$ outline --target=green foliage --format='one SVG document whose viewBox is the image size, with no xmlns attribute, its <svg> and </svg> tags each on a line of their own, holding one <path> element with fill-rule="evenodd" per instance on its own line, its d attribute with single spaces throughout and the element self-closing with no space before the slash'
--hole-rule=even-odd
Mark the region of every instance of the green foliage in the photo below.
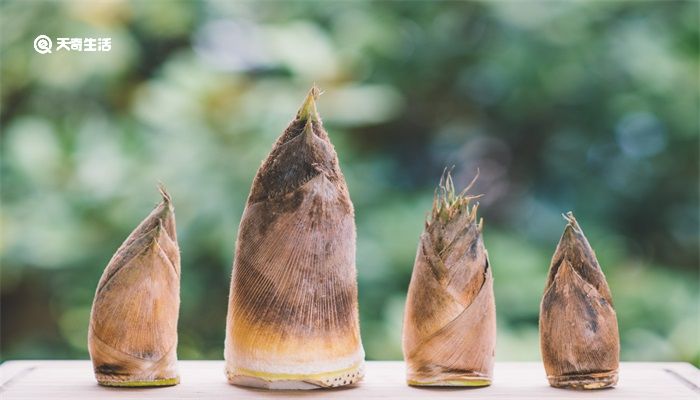
<svg viewBox="0 0 700 400">
<path fill-rule="evenodd" d="M 5 1 L 0 5 L 1 171 L 2 359 L 87 357 L 86 336 L 91 300 L 101 272 L 120 243 L 158 200 L 156 182 L 163 181 L 174 198 L 182 257 L 182 298 L 179 357 L 221 359 L 229 281 L 236 230 L 255 171 L 315 81 L 324 91 L 318 107 L 339 156 L 356 209 L 358 237 L 357 261 L 363 338 L 369 359 L 399 359 L 403 307 L 418 239 L 431 206 L 433 190 L 444 167 L 453 165 L 457 191 L 482 171 L 473 193 L 483 193 L 479 209 L 494 274 L 499 326 L 497 357 L 503 360 L 539 359 L 537 317 L 549 261 L 565 223 L 559 214 L 574 210 L 608 277 L 618 313 L 624 360 L 685 360 L 700 364 L 698 258 L 698 3 L 693 1 L 651 2 L 242 2 L 101 2 Z M 60 52 L 39 56 L 30 46 L 38 33 L 56 37 L 112 37 L 112 51 L 104 53 Z"/>
</svg>

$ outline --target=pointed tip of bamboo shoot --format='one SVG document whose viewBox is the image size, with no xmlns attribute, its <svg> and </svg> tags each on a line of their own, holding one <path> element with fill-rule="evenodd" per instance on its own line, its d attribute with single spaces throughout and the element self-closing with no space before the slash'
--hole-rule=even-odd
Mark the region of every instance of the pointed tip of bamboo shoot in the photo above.
<svg viewBox="0 0 700 400">
<path fill-rule="evenodd" d="M 316 105 L 316 101 L 322 93 L 318 87 L 314 84 L 309 91 L 297 114 L 297 119 L 302 120 L 312 120 L 315 122 L 320 122 L 320 117 L 317 110 Z"/>
<path fill-rule="evenodd" d="M 562 214 L 562 217 L 568 222 L 567 227 L 572 229 L 580 233 L 581 231 L 580 227 L 572 211 L 568 211 L 568 212 Z"/>
<path fill-rule="evenodd" d="M 172 212 L 173 208 L 172 198 L 171 196 L 162 182 L 158 182 L 157 185 L 157 189 L 162 197 L 162 204 L 166 206 L 165 209 Z"/>
<path fill-rule="evenodd" d="M 572 212 L 568 211 L 567 213 L 563 213 L 562 216 L 567 222 L 558 247 L 565 246 L 563 247 L 576 246 L 583 244 L 577 242 L 583 241 L 587 244 L 587 240 L 584 235 L 582 230 L 577 220 Z"/>
<path fill-rule="evenodd" d="M 470 202 L 483 196 L 482 194 L 474 195 L 469 195 L 468 192 L 471 189 L 478 178 L 479 173 L 478 169 L 475 176 L 469 184 L 460 192 L 456 192 L 455 186 L 452 176 L 452 171 L 454 167 L 450 168 L 445 167 L 435 192 L 431 217 L 429 224 L 438 220 L 446 222 L 462 212 L 466 212 L 471 222 L 476 221 L 476 213 L 479 203 L 477 202 L 470 207 Z"/>
</svg>

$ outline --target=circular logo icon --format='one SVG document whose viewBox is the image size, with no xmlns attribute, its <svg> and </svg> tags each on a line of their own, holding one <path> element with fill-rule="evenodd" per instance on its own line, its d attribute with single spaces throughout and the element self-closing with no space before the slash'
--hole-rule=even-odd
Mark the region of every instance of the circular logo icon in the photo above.
<svg viewBox="0 0 700 400">
<path fill-rule="evenodd" d="M 40 54 L 44 54 L 51 53 L 52 45 L 52 41 L 48 36 L 44 35 L 40 35 L 35 38 L 34 43 L 34 49 Z"/>
</svg>

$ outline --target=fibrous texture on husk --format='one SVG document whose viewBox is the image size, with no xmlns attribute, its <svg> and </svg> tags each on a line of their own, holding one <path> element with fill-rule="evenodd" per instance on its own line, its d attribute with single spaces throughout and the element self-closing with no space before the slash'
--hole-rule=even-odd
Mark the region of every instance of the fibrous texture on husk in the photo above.
<svg viewBox="0 0 700 400">
<path fill-rule="evenodd" d="M 618 324 L 610 292 L 604 275 L 592 249 L 572 213 L 569 212 L 565 217 L 568 222 L 552 259 L 540 311 L 540 345 L 545 368 L 550 385 L 556 387 L 580 389 L 596 389 L 614 386 L 618 381 L 619 348 Z"/>
<path fill-rule="evenodd" d="M 308 95 L 297 115 L 274 145 L 272 151 L 257 172 L 239 228 L 228 309 L 225 353 L 227 378 L 234 384 L 275 389 L 306 389 L 341 386 L 354 383 L 362 378 L 364 354 L 360 339 L 355 261 L 355 234 L 354 211 L 335 151 L 318 115 L 315 102 L 320 92 L 314 86 Z"/>
<path fill-rule="evenodd" d="M 98 384 L 110 386 L 166 386 L 178 384 L 179 380 L 176 364 L 177 328 L 179 306 L 180 258 L 176 234 L 174 210 L 171 198 L 161 186 L 162 201 L 128 237 L 109 262 L 99 282 L 93 303 L 88 334 L 88 346 Z"/>
<path fill-rule="evenodd" d="M 485 386 L 491 384 L 494 358 L 496 333 L 496 321 L 492 274 L 482 236 L 482 222 L 476 222 L 477 205 L 470 206 L 470 201 L 474 198 L 465 194 L 469 187 L 461 193 L 456 193 L 449 173 L 441 179 L 434 201 L 432 212 L 421 235 L 407 297 L 403 331 L 403 351 L 407 366 L 407 381 L 410 385 L 427 386 Z"/>
</svg>

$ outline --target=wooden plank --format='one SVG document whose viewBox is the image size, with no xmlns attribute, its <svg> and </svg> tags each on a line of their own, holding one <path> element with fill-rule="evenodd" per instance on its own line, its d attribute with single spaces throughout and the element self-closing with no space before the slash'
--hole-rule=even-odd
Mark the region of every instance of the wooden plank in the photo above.
<svg viewBox="0 0 700 400">
<path fill-rule="evenodd" d="M 688 363 L 622 363 L 619 383 L 616 388 L 590 392 L 555 389 L 548 386 L 541 363 L 531 362 L 500 362 L 496 364 L 493 386 L 485 388 L 413 388 L 405 385 L 403 362 L 368 362 L 364 381 L 354 387 L 301 392 L 256 390 L 229 385 L 224 378 L 224 361 L 179 361 L 182 383 L 178 386 L 163 388 L 133 388 L 125 389 L 101 387 L 96 384 L 89 361 L 11 361 L 0 365 L 0 397 L 7 400 L 16 399 L 87 399 L 91 398 L 110 399 L 249 399 L 272 398 L 381 399 L 405 399 L 418 398 L 441 399 L 475 397 L 482 399 L 503 399 L 510 398 L 533 399 L 698 399 L 700 395 L 700 371 Z"/>
</svg>

